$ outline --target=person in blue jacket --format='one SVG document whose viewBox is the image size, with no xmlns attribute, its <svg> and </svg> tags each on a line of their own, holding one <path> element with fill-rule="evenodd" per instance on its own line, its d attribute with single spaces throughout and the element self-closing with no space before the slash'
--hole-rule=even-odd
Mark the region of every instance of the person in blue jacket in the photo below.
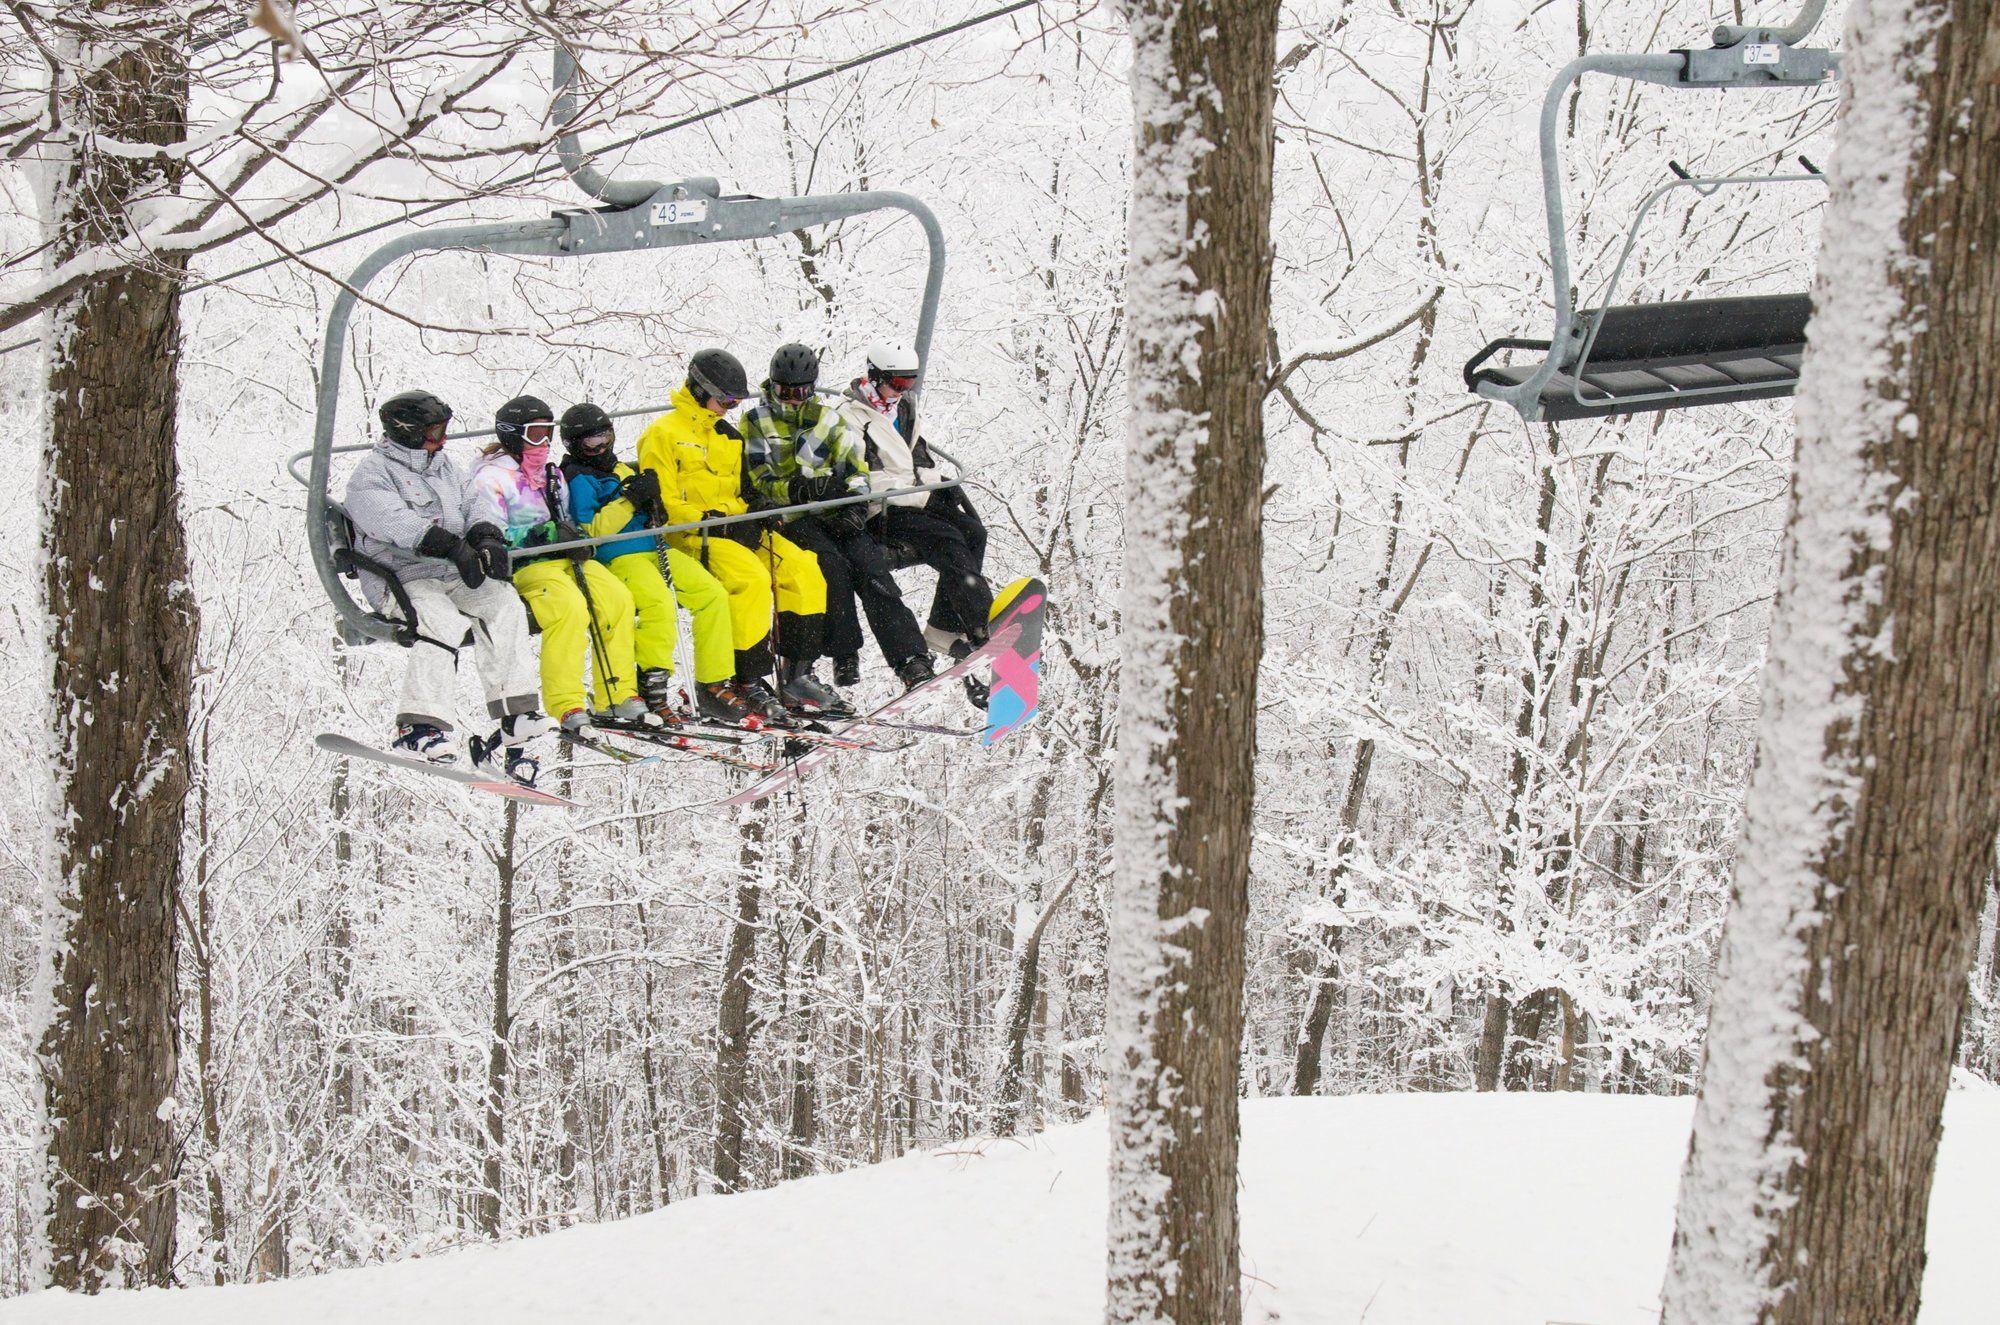
<svg viewBox="0 0 2000 1325">
<path fill-rule="evenodd" d="M 729 598 L 723 584 L 694 557 L 669 547 L 663 553 L 672 584 L 662 569 L 662 543 L 649 535 L 602 544 L 595 554 L 628 589 L 636 607 L 635 649 L 640 697 L 662 717 L 673 717 L 673 673 L 678 635 L 678 601 L 692 616 L 695 694 L 702 718 L 735 724 L 751 710 L 734 685 L 736 663 Z M 566 448 L 562 468 L 567 483 L 570 518 L 590 536 L 602 537 L 656 526 L 665 519 L 657 476 L 616 459 L 613 420 L 596 404 L 578 403 L 565 411 L 558 426 Z"/>
</svg>

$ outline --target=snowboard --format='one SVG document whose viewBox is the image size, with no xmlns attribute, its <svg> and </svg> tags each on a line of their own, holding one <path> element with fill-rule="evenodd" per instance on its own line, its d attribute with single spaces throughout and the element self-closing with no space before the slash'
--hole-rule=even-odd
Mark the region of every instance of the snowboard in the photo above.
<svg viewBox="0 0 2000 1325">
<path fill-rule="evenodd" d="M 1040 580 L 1023 579 L 1010 586 L 996 602 L 996 617 L 1018 616 L 1023 628 L 1012 644 L 993 655 L 994 682 L 989 691 L 986 722 L 981 738 L 982 746 L 991 748 L 1034 717 L 1038 710 L 1041 649 L 1046 589 Z"/>
<path fill-rule="evenodd" d="M 418 758 L 390 752 L 338 734 L 322 733 L 315 737 L 315 744 L 320 748 L 341 757 L 362 759 L 422 773 L 507 798 L 534 804 L 578 808 L 580 803 L 502 775 L 437 764 Z"/>
<path fill-rule="evenodd" d="M 856 720 L 838 734 L 851 740 L 872 738 L 876 731 L 893 730 L 887 723 L 922 703 L 928 696 L 1008 652 L 1018 650 L 1021 639 L 1031 630 L 1036 644 L 1032 654 L 1038 664 L 1044 591 L 1041 581 L 1027 577 L 1009 586 L 997 599 L 989 639 L 951 667 Z M 757 803 L 830 760 L 838 752 L 837 747 L 822 745 L 739 791 L 722 803 L 734 807 Z M 1032 714 L 1034 691 L 1026 692 L 1027 707 L 1019 712 L 1008 731 Z"/>
</svg>

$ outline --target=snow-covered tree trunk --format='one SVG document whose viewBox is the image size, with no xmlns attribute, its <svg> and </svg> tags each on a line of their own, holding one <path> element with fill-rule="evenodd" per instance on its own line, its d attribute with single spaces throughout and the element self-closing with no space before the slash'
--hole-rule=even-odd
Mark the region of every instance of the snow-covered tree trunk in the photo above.
<svg viewBox="0 0 2000 1325">
<path fill-rule="evenodd" d="M 170 1279 L 174 1257 L 176 1156 L 184 1123 L 176 1117 L 177 903 L 189 755 L 190 676 L 196 630 L 176 461 L 180 287 L 176 261 L 121 269 L 54 308 L 48 338 L 46 432 L 39 494 L 44 512 L 43 592 L 52 657 L 54 828 L 48 943 L 49 1007 L 39 1046 L 47 1123 L 46 1274 L 58 1286 L 86 1289 Z M 125 228 L 125 203 L 160 186 L 163 166 L 138 154 L 133 144 L 174 144 L 186 134 L 186 54 L 150 4 L 91 5 L 97 31 L 72 47 L 56 83 L 67 135 L 51 145 L 48 239 L 55 264 Z"/>
<path fill-rule="evenodd" d="M 1857 0 L 1848 16 L 1847 80 L 1799 416 L 1800 450 L 1753 777 L 1666 1297 L 1668 1322 L 1908 1322 L 1916 1317 L 1940 1119 L 2000 803 L 2000 392 L 2000 210 L 2000 9 L 1990 0 Z"/>
<path fill-rule="evenodd" d="M 513 1004 L 512 999 L 512 956 L 515 937 L 515 886 L 517 879 L 518 802 L 510 800 L 506 804 L 501 848 L 493 858 L 497 884 L 488 1051 L 483 1097 L 483 1123 L 480 1182 L 473 1209 L 475 1227 L 486 1238 L 498 1238 L 502 1213 L 508 1085 L 512 1069 Z"/>
<path fill-rule="evenodd" d="M 763 822 L 754 811 L 744 814 L 739 827 L 741 841 L 735 910 L 725 951 L 718 998 L 715 1079 L 715 1136 L 713 1170 L 717 1191 L 737 1192 L 746 1185 L 744 1170 L 744 1140 L 751 1125 L 750 1078 L 751 1005 L 756 942 L 767 853 Z"/>
<path fill-rule="evenodd" d="M 1261 650 L 1263 426 L 1269 301 L 1276 0 L 1130 0 L 1121 6 L 1132 30 L 1135 146 L 1127 283 L 1131 425 L 1127 462 L 1119 747 L 1107 1042 L 1110 1083 L 1110 1202 L 1107 1318 L 1114 1322 L 1165 1321 L 1222 1325 L 1240 1319 L 1236 1189 L 1238 1059 L 1242 1033 L 1243 944 L 1253 799 L 1257 668 Z"/>
</svg>

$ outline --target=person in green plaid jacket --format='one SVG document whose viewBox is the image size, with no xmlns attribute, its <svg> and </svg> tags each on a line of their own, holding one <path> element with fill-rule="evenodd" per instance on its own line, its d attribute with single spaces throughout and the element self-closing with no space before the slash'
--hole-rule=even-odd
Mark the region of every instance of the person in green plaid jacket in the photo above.
<svg viewBox="0 0 2000 1325">
<path fill-rule="evenodd" d="M 867 495 L 870 491 L 868 462 L 837 409 L 817 399 L 818 354 L 802 344 L 790 343 L 778 348 L 757 402 L 741 422 L 749 482 L 764 505 L 776 507 Z M 907 688 L 933 678 L 934 667 L 918 621 L 903 601 L 885 549 L 869 534 L 868 521 L 875 512 L 871 504 L 859 502 L 788 518 L 783 535 L 817 554 L 827 586 L 825 649 L 835 660 L 835 684 L 850 685 L 859 681 L 860 628 L 857 599 L 886 660 Z M 783 683 L 817 686 L 808 663 L 793 664 Z"/>
</svg>

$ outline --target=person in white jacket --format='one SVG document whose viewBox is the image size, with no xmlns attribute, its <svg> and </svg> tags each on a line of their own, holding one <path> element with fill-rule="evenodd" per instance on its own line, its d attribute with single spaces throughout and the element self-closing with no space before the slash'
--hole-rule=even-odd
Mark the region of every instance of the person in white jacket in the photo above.
<svg viewBox="0 0 2000 1325">
<path fill-rule="evenodd" d="M 898 569 L 922 563 L 938 571 L 937 587 L 924 633 L 927 645 L 935 651 L 959 659 L 985 639 L 993 593 L 984 573 L 986 529 L 961 487 L 889 497 L 871 527 Z M 915 386 L 920 364 L 914 351 L 901 344 L 882 342 L 868 347 L 864 375 L 852 381 L 839 409 L 868 462 L 871 491 L 884 493 L 940 481 L 943 477 L 931 457 L 908 392 Z M 982 688 L 968 679 L 968 691 L 977 703 L 983 700 Z"/>
<path fill-rule="evenodd" d="M 494 525 L 470 522 L 474 495 L 466 476 L 443 450 L 451 408 L 429 392 L 409 391 L 386 400 L 378 411 L 384 433 L 348 480 L 343 506 L 357 533 L 355 549 L 396 576 L 416 613 L 416 632 L 399 701 L 392 749 L 438 763 L 451 764 L 456 757 L 451 740 L 456 661 L 469 640 L 492 717 L 499 721 L 508 771 L 532 781 L 533 769 L 523 750 L 525 742 L 551 728 L 537 707 L 537 676 L 521 601 L 509 586 L 510 569 L 505 540 Z M 391 610 L 387 584 L 371 574 L 363 585 L 378 610 Z"/>
</svg>

